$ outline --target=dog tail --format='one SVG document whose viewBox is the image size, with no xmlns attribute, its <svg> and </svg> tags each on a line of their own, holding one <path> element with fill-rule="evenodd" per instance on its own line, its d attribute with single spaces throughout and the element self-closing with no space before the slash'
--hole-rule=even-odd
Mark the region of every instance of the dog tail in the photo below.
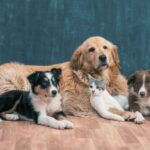
<svg viewBox="0 0 150 150">
<path fill-rule="evenodd" d="M 27 79 L 28 72 L 26 70 L 24 66 L 24 65 L 16 63 L 6 63 L 8 64 L 4 64 L 0 66 L 0 94 L 2 94 L 6 92 L 15 90 L 28 91 L 30 90 L 30 84 Z"/>
</svg>

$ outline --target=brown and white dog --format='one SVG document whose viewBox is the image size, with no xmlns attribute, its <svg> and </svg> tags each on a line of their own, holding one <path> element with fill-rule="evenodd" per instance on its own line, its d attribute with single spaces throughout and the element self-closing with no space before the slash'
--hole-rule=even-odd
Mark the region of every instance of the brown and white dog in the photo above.
<svg viewBox="0 0 150 150">
<path fill-rule="evenodd" d="M 118 52 L 117 51 L 117 47 L 113 44 L 107 40 L 99 36 L 95 36 L 88 39 L 81 44 L 74 53 L 72 57 L 70 62 L 48 66 L 23 66 L 23 70 L 20 74 L 21 76 L 19 80 L 23 80 L 22 83 L 26 83 L 23 77 L 35 71 L 43 71 L 48 70 L 54 67 L 62 69 L 62 73 L 60 87 L 60 91 L 62 95 L 63 101 L 63 109 L 65 113 L 77 116 L 84 116 L 88 115 L 95 114 L 91 106 L 90 101 L 90 97 L 88 88 L 89 82 L 88 78 L 88 74 L 91 74 L 94 78 L 99 79 L 104 78 L 107 83 L 107 89 L 111 95 L 118 100 L 122 102 L 127 102 L 128 90 L 127 83 L 126 79 L 122 76 L 120 72 Z M 0 86 L 0 93 L 5 89 L 11 89 L 15 88 L 28 89 L 28 86 L 25 84 L 14 86 L 13 80 L 13 74 L 7 83 L 7 87 L 3 88 L 4 84 Z M 0 77 L 2 73 L 6 68 L 16 68 L 19 64 L 9 63 L 11 64 L 5 64 L 0 67 Z M 6 83 L 7 82 L 0 78 L 0 82 Z"/>
<path fill-rule="evenodd" d="M 140 112 L 137 117 L 137 121 L 142 123 L 144 120 L 144 116 L 143 118 L 142 114 L 145 116 L 149 116 L 150 114 L 150 70 L 147 70 L 143 71 L 138 71 L 131 75 L 128 81 L 129 89 L 129 109 L 132 111 L 136 112 Z"/>
</svg>

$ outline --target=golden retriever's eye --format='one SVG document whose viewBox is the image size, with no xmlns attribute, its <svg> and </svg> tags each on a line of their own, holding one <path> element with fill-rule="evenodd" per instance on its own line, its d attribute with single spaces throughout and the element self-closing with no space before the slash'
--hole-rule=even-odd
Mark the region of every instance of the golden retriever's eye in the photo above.
<svg viewBox="0 0 150 150">
<path fill-rule="evenodd" d="M 87 50 L 90 52 L 94 52 L 96 50 L 94 49 L 96 48 L 92 47 Z"/>
<path fill-rule="evenodd" d="M 108 49 L 108 48 L 105 44 L 103 47 L 104 49 Z"/>
</svg>

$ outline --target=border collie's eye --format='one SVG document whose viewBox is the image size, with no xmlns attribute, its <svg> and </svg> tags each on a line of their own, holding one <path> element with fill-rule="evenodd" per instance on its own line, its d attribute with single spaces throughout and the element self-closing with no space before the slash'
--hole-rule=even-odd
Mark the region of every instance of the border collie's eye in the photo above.
<svg viewBox="0 0 150 150">
<path fill-rule="evenodd" d="M 108 49 L 108 48 L 105 44 L 103 47 L 104 49 Z"/>
<path fill-rule="evenodd" d="M 47 82 L 43 82 L 41 85 L 42 88 L 46 88 L 49 87 L 49 83 Z"/>
<path fill-rule="evenodd" d="M 90 88 L 93 88 L 92 84 L 91 86 L 90 84 Z"/>
<path fill-rule="evenodd" d="M 90 52 L 94 52 L 96 50 L 94 49 L 96 48 L 92 47 L 87 50 Z"/>
</svg>

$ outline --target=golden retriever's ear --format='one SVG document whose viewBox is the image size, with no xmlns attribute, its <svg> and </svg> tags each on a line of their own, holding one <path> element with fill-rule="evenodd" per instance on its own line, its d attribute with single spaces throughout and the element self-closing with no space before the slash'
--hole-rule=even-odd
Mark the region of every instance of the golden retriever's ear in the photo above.
<svg viewBox="0 0 150 150">
<path fill-rule="evenodd" d="M 71 60 L 71 65 L 72 69 L 77 70 L 81 69 L 83 60 L 82 56 L 82 52 L 80 46 L 74 53 Z"/>
<path fill-rule="evenodd" d="M 113 45 L 112 56 L 114 64 L 114 65 L 118 67 L 119 70 L 120 68 L 120 66 L 119 61 L 120 63 L 118 53 L 117 46 Z"/>
</svg>

